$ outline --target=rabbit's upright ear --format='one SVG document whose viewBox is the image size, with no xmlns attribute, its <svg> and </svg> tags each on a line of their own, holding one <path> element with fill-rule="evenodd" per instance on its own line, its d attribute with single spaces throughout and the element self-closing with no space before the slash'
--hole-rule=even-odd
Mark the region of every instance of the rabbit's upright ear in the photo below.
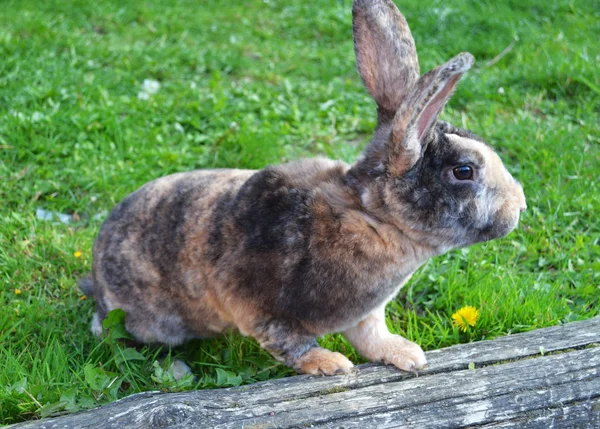
<svg viewBox="0 0 600 429">
<path fill-rule="evenodd" d="M 473 65 L 474 59 L 471 54 L 463 52 L 444 64 L 437 67 L 419 78 L 409 94 L 403 100 L 393 120 L 391 138 L 388 144 L 386 168 L 393 175 L 399 175 L 411 168 L 421 156 L 425 146 L 430 139 L 433 129 L 438 117 L 461 77 Z"/>
<path fill-rule="evenodd" d="M 358 71 L 367 89 L 377 104 L 379 125 L 391 121 L 406 95 L 419 77 L 419 68 L 415 45 L 408 25 L 404 17 L 391 0 L 354 0 L 353 7 L 353 32 Z"/>
</svg>

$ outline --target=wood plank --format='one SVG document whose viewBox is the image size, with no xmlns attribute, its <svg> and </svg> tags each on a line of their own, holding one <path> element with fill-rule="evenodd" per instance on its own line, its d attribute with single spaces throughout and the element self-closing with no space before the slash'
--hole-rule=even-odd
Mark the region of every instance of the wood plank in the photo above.
<svg viewBox="0 0 600 429">
<path fill-rule="evenodd" d="M 426 353 L 430 365 L 419 377 L 380 365 L 365 365 L 348 375 L 332 377 L 298 376 L 229 389 L 185 392 L 171 394 L 145 393 L 132 396 L 103 407 L 73 415 L 16 425 L 24 428 L 93 427 L 97 428 L 160 427 L 278 428 L 307 427 L 461 427 L 474 426 L 547 428 L 550 423 L 563 427 L 577 427 L 576 422 L 597 422 L 600 414 L 600 318 L 508 336 L 494 340 L 455 346 Z M 470 362 L 475 364 L 475 370 L 467 369 Z"/>
<path fill-rule="evenodd" d="M 600 348 L 487 367 L 479 370 L 454 372 L 450 379 L 443 374 L 402 383 L 404 387 L 382 385 L 384 391 L 362 389 L 360 396 L 352 399 L 331 398 L 328 402 L 319 401 L 318 412 L 309 423 L 319 427 L 365 428 L 370 427 L 447 427 L 456 428 L 493 423 L 525 416 L 530 412 L 551 407 L 600 397 Z M 261 427 L 294 427 L 286 421 L 273 426 L 264 425 L 265 417 L 253 419 Z M 353 411 L 359 403 L 361 412 Z M 296 418 L 302 413 L 291 411 Z M 330 404 L 333 399 L 339 399 L 337 404 Z M 233 425 L 223 425 L 218 427 L 236 427 Z"/>
<path fill-rule="evenodd" d="M 600 428 L 600 400 L 597 399 L 578 403 L 566 404 L 560 407 L 537 410 L 525 416 L 518 417 L 501 423 L 479 426 L 479 428 L 512 429 L 544 429 L 551 428 L 555 429 L 592 428 Z"/>
</svg>

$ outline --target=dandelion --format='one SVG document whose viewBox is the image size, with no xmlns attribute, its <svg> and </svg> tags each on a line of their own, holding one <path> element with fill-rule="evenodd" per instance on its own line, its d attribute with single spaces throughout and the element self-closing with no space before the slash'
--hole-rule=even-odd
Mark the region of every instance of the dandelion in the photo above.
<svg viewBox="0 0 600 429">
<path fill-rule="evenodd" d="M 82 295 L 79 299 L 82 301 L 86 299 L 88 297 L 86 295 Z"/>
<path fill-rule="evenodd" d="M 16 295 L 20 295 L 22 293 L 21 289 L 17 288 L 14 290 L 14 292 Z"/>
<path fill-rule="evenodd" d="M 480 314 L 479 310 L 472 306 L 466 306 L 456 311 L 452 316 L 453 323 L 461 330 L 465 333 L 467 330 L 467 325 L 474 327 L 476 324 Z"/>
<path fill-rule="evenodd" d="M 73 254 L 75 258 L 80 258 L 82 256 L 82 252 L 80 251 L 75 251 L 77 252 L 73 252 L 75 253 Z"/>
</svg>

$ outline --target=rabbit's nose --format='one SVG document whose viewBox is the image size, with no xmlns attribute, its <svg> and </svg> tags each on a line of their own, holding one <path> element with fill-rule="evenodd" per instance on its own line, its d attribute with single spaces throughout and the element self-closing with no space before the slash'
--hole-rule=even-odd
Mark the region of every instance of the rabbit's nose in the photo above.
<svg viewBox="0 0 600 429">
<path fill-rule="evenodd" d="M 527 205 L 525 204 L 520 207 L 520 212 L 524 212 L 527 208 Z"/>
</svg>

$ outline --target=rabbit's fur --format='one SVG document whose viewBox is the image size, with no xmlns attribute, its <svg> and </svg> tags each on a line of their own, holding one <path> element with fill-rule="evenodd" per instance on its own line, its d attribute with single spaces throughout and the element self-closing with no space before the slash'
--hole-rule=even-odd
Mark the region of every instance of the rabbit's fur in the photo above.
<svg viewBox="0 0 600 429">
<path fill-rule="evenodd" d="M 104 222 L 94 246 L 92 282 L 83 285 L 95 296 L 97 309 L 91 329 L 100 335 L 101 321 L 111 309 L 122 308 L 126 313 L 126 328 L 140 342 L 176 345 L 193 338 L 205 338 L 232 328 L 257 339 L 274 357 L 303 373 L 330 374 L 351 369 L 352 363 L 343 355 L 319 348 L 314 338 L 332 332 L 342 332 L 363 357 L 392 364 L 404 370 L 414 370 L 427 364 L 421 347 L 386 330 L 384 308 L 419 266 L 429 258 L 455 248 L 504 236 L 514 228 L 526 203 L 521 185 L 510 175 L 492 149 L 473 133 L 436 120 L 461 75 L 474 63 L 470 54 L 464 53 L 420 77 L 414 42 L 405 20 L 391 0 L 355 0 L 353 10 L 353 28 L 358 71 L 377 105 L 378 123 L 374 137 L 359 160 L 353 166 L 325 159 L 307 159 L 258 170 L 207 170 L 176 174 L 152 181 L 124 199 Z M 469 167 L 473 177 L 458 179 L 456 167 Z"/>
</svg>

